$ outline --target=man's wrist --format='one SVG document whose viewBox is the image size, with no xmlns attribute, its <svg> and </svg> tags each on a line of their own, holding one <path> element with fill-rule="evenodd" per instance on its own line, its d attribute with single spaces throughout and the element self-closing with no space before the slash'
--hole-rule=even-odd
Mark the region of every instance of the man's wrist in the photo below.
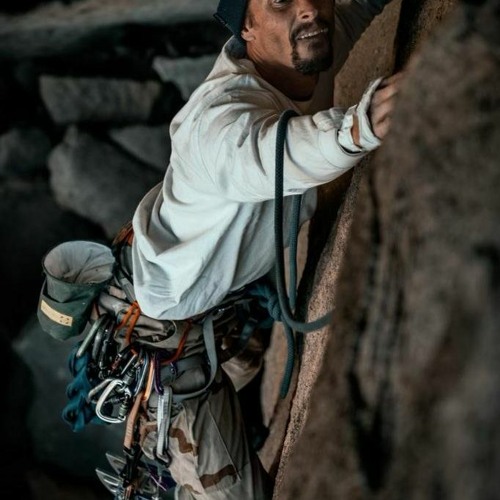
<svg viewBox="0 0 500 500">
<path fill-rule="evenodd" d="M 369 117 L 368 112 L 372 97 L 374 93 L 380 84 L 383 78 L 378 78 L 370 83 L 363 95 L 359 103 L 349 108 L 346 113 L 338 134 L 338 140 L 340 145 L 347 150 L 354 153 L 371 151 L 377 148 L 381 143 L 380 139 L 373 132 Z"/>
<path fill-rule="evenodd" d="M 356 153 L 363 152 L 363 148 L 359 144 L 360 137 L 359 136 L 359 120 L 356 115 L 356 106 L 352 106 L 347 111 L 344 117 L 341 127 L 338 132 L 338 141 L 341 147 L 350 153 Z"/>
</svg>

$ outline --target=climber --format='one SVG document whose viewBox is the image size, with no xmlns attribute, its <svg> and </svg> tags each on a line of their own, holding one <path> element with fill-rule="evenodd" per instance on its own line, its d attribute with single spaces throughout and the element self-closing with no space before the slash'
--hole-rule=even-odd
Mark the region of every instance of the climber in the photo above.
<svg viewBox="0 0 500 500">
<path fill-rule="evenodd" d="M 220 0 L 216 16 L 233 34 L 222 50 L 211 72 L 171 123 L 172 156 L 163 183 L 153 188 L 140 202 L 133 219 L 132 264 L 135 297 L 143 315 L 176 324 L 178 331 L 188 331 L 180 360 L 213 349 L 206 346 L 206 321 L 211 321 L 217 340 L 228 325 L 213 313 L 223 317 L 250 284 L 269 276 L 274 264 L 273 232 L 274 162 L 277 122 L 283 110 L 292 109 L 298 114 L 288 122 L 284 167 L 285 225 L 290 216 L 289 195 L 304 193 L 301 221 L 311 218 L 317 201 L 315 187 L 331 181 L 356 165 L 367 153 L 377 148 L 387 133 L 394 101 L 401 79 L 400 75 L 377 79 L 369 85 L 359 103 L 346 110 L 333 107 L 333 77 L 339 70 L 356 40 L 390 0 L 355 0 L 335 6 L 334 0 Z M 205 386 L 208 371 L 214 370 L 209 388 L 172 406 L 168 428 L 168 468 L 177 485 L 176 498 L 237 499 L 266 499 L 272 497 L 272 484 L 246 438 L 236 392 L 247 384 L 262 366 L 262 343 L 253 336 L 246 351 L 224 363 L 223 369 L 196 365 L 165 383 L 175 394 Z M 152 433 L 142 446 L 152 457 L 158 436 Z"/>
</svg>

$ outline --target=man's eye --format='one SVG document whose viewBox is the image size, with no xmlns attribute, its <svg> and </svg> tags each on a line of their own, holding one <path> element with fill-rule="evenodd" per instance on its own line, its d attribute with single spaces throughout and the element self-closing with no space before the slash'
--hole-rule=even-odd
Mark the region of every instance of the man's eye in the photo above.
<svg viewBox="0 0 500 500">
<path fill-rule="evenodd" d="M 294 0 L 270 0 L 269 4 L 273 9 L 278 10 L 282 10 L 287 8 L 293 1 Z"/>
</svg>

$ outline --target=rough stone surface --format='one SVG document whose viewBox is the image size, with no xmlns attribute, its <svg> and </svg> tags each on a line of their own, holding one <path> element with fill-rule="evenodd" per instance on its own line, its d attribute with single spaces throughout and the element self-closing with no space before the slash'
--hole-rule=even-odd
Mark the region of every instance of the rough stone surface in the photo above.
<svg viewBox="0 0 500 500">
<path fill-rule="evenodd" d="M 63 210 L 55 203 L 46 182 L 21 179 L 11 179 L 0 183 L 0 225 L 1 243 L 0 275 L 4 290 L 2 302 L 5 311 L 9 312 L 2 317 L 2 327 L 12 339 L 29 316 L 35 311 L 42 282 L 41 265 L 42 257 L 50 248 L 63 241 L 80 238 L 101 239 L 105 237 L 99 227 L 76 215 Z"/>
<path fill-rule="evenodd" d="M 43 255 L 56 244 L 73 239 L 104 240 L 104 235 L 98 227 L 75 215 L 61 210 L 54 201 L 46 182 L 41 180 L 34 181 L 25 177 L 5 180 L 0 187 L 0 230 L 2 237 L 0 275 L 4 291 L 2 299 L 4 313 L 0 330 L 0 340 L 2 344 L 3 360 L 0 365 L 1 377 L 4 382 L 3 401 L 3 411 L 0 418 L 0 428 L 3 432 L 2 452 L 9 462 L 3 465 L 2 491 L 7 497 L 40 500 L 72 498 L 62 493 L 56 493 L 67 479 L 73 489 L 78 485 L 80 498 L 93 498 L 85 494 L 87 486 L 73 479 L 69 473 L 65 471 L 64 480 L 53 469 L 42 472 L 34 457 L 34 444 L 26 418 L 35 397 L 35 383 L 32 368 L 10 346 L 12 339 L 18 338 L 23 327 L 35 311 L 42 282 L 41 263 Z M 51 377 L 50 372 L 66 365 L 55 366 L 52 356 L 48 354 L 38 359 L 35 363 L 45 363 L 46 370 L 37 373 L 37 384 Z M 44 342 L 46 334 L 38 333 L 39 341 Z M 41 356 L 38 350 L 34 349 L 30 356 Z M 55 419 L 59 414 L 58 408 L 53 408 Z M 36 438 L 43 439 L 43 434 Z"/>
<path fill-rule="evenodd" d="M 12 15 L 0 14 L 0 59 L 7 58 L 43 57 L 71 52 L 96 43 L 100 39 L 109 40 L 109 32 L 113 27 L 136 24 L 167 26 L 188 21 L 199 21 L 211 19 L 217 4 L 217 0 L 185 0 L 181 2 L 173 0 L 85 0 L 67 5 L 63 2 L 48 2 L 23 14 Z"/>
<path fill-rule="evenodd" d="M 421 48 L 421 52 L 412 59 L 395 114 L 393 129 L 361 182 L 349 243 L 349 259 L 344 260 L 337 288 L 337 314 L 318 381 L 311 398 L 310 417 L 296 446 L 302 452 L 294 455 L 284 480 L 283 498 L 416 499 L 455 499 L 498 498 L 499 448 L 499 401 L 500 374 L 497 361 L 500 349 L 496 333 L 499 327 L 498 304 L 499 220 L 500 213 L 498 160 L 500 139 L 498 95 L 500 40 L 492 35 L 491 26 L 498 26 L 499 1 L 493 0 L 474 6 L 461 6 Z M 320 448 L 322 460 L 311 470 L 310 465 Z"/>
<path fill-rule="evenodd" d="M 329 311 L 334 300 L 333 284 L 337 278 L 339 270 L 346 247 L 359 183 L 368 159 L 354 170 L 331 183 L 320 188 L 318 210 L 311 224 L 308 260 L 305 267 L 304 276 L 301 285 L 301 295 L 309 297 L 309 306 L 305 312 L 309 320 L 317 318 Z M 397 26 L 400 3 L 396 2 L 388 7 L 372 24 L 355 46 L 346 64 L 337 77 L 335 89 L 335 103 L 340 106 L 350 106 L 358 100 L 371 79 L 390 72 L 393 59 L 393 44 Z M 309 415 L 310 395 L 322 364 L 327 340 L 332 333 L 330 328 L 325 328 L 320 331 L 306 334 L 300 374 L 297 379 L 297 384 L 276 482 L 275 496 L 279 499 L 284 483 L 284 475 L 288 461 L 295 451 L 295 444 Z M 322 260 L 318 261 L 326 243 Z"/>
<path fill-rule="evenodd" d="M 400 21 L 396 38 L 397 48 L 395 59 L 395 65 L 397 69 L 402 69 L 412 54 L 418 51 L 421 43 L 425 41 L 432 31 L 434 26 L 442 21 L 456 2 L 456 0 L 405 0 L 402 5 Z"/>
<path fill-rule="evenodd" d="M 352 50 L 347 62 L 337 76 L 335 83 L 335 104 L 342 106 L 350 106 L 358 102 L 369 82 L 378 77 L 391 75 L 394 70 L 395 48 L 395 42 L 401 11 L 401 0 L 395 0 L 386 6 L 382 14 L 375 19 Z"/>
<path fill-rule="evenodd" d="M 43 101 L 55 123 L 65 125 L 86 122 L 101 122 L 136 123 L 147 122 L 152 114 L 155 104 L 160 98 L 162 91 L 161 83 L 155 81 L 139 82 L 127 80 L 92 78 L 78 78 L 43 75 L 40 79 L 40 91 Z"/>
<path fill-rule="evenodd" d="M 56 199 L 61 206 L 82 216 L 101 226 L 109 238 L 113 238 L 121 227 L 130 220 L 138 203 L 149 189 L 161 180 L 162 176 L 158 171 L 147 167 L 119 151 L 110 144 L 72 126 L 68 131 L 63 142 L 54 149 L 49 158 L 50 182 Z"/>
<path fill-rule="evenodd" d="M 24 128 L 15 128 L 0 136 L 0 175 L 20 174 L 35 171 L 41 168 L 45 168 L 47 159 L 52 146 L 51 141 L 47 134 L 41 129 L 33 127 L 28 127 Z"/>
<path fill-rule="evenodd" d="M 291 376 L 290 387 L 286 395 L 281 394 L 286 368 L 288 353 L 287 340 L 282 323 L 275 323 L 272 332 L 270 344 L 265 355 L 264 374 L 261 387 L 261 397 L 263 405 L 263 422 L 269 429 L 269 435 L 259 453 L 259 457 L 264 467 L 272 477 L 276 477 L 283 448 L 283 443 L 286 435 L 292 401 L 294 397 L 299 369 L 299 361 L 295 359 L 294 369 Z M 297 274 L 299 281 L 303 274 L 306 262 L 308 239 L 310 225 L 307 221 L 301 228 L 298 238 L 297 257 Z M 289 269 L 290 254 L 285 250 L 285 269 Z M 286 283 L 288 289 L 288 273 L 286 273 Z"/>
<path fill-rule="evenodd" d="M 0 372 L 3 382 L 3 410 L 0 415 L 0 427 L 3 433 L 2 452 L 6 458 L 2 467 L 2 486 L 3 494 L 12 497 L 16 495 L 22 498 L 30 499 L 30 489 L 28 485 L 26 473 L 32 462 L 32 443 L 24 416 L 28 410 L 33 394 L 33 381 L 29 369 L 21 360 L 12 349 L 10 336 L 2 326 L 0 330 L 0 341 L 3 355 L 0 367 Z"/>
<path fill-rule="evenodd" d="M 194 90 L 200 85 L 210 72 L 214 64 L 217 55 L 208 55 L 196 58 L 180 58 L 170 59 L 163 57 L 156 57 L 153 62 L 153 67 L 163 81 L 170 81 L 174 83 L 180 88 L 183 99 L 187 101 Z"/>
<path fill-rule="evenodd" d="M 171 144 L 168 125 L 154 126 L 137 125 L 133 126 L 118 128 L 109 130 L 109 136 L 120 146 L 136 158 L 164 173 L 168 165 L 171 151 Z"/>
</svg>

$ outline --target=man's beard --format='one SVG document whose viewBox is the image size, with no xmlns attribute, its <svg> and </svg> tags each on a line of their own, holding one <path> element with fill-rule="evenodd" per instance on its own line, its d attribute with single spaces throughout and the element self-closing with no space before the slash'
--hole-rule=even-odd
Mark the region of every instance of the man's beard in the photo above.
<svg viewBox="0 0 500 500">
<path fill-rule="evenodd" d="M 320 57 L 315 57 L 307 59 L 301 59 L 297 52 L 296 47 L 294 47 L 292 53 L 292 62 L 295 69 L 299 72 L 304 75 L 312 75 L 328 69 L 332 65 L 333 61 L 333 55 L 331 47 L 327 54 Z"/>
<path fill-rule="evenodd" d="M 316 28 L 316 26 L 308 25 L 302 27 L 298 32 L 292 34 L 292 63 L 297 71 L 304 75 L 312 75 L 328 69 L 333 64 L 333 52 L 331 43 L 330 43 L 326 52 L 318 55 L 314 55 L 310 58 L 306 59 L 300 57 L 297 48 L 298 43 L 297 40 L 297 36 L 304 31 Z M 324 21 L 320 20 L 317 24 L 318 29 L 328 27 L 328 24 Z"/>
</svg>

